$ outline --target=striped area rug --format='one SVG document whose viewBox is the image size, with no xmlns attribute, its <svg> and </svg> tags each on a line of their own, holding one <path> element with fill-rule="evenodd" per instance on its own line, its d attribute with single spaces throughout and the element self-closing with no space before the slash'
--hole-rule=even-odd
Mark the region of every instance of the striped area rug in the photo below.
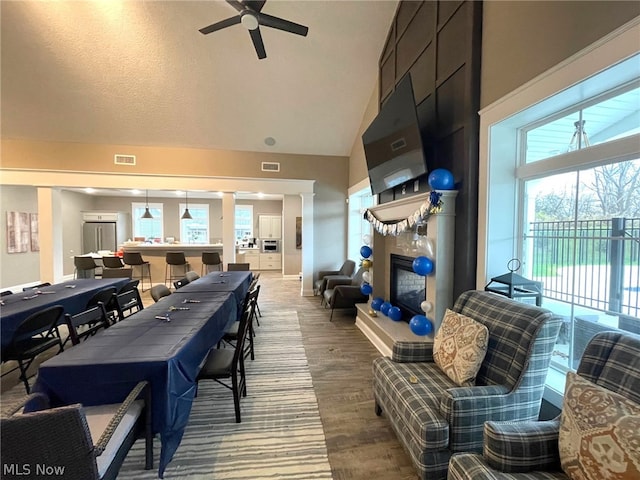
<svg viewBox="0 0 640 480">
<path fill-rule="evenodd" d="M 265 312 L 256 330 L 255 345 L 255 361 L 247 360 L 247 397 L 241 399 L 242 423 L 235 423 L 232 392 L 212 381 L 202 381 L 191 411 L 189 422 L 181 443 L 165 473 L 165 479 L 230 479 L 234 480 L 291 479 L 301 480 L 332 479 L 323 430 L 296 312 L 290 311 L 270 315 Z M 156 479 L 160 447 L 158 439 L 154 443 L 154 470 L 144 471 L 144 444 L 140 439 L 133 447 L 122 466 L 118 479 L 129 480 Z"/>
</svg>

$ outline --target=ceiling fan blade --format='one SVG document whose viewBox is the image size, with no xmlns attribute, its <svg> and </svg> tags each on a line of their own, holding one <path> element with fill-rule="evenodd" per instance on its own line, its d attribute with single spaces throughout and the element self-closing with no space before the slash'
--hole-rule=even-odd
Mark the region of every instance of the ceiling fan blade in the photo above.
<svg viewBox="0 0 640 480">
<path fill-rule="evenodd" d="M 266 2 L 266 0 L 244 0 L 242 3 L 246 6 L 255 11 L 256 12 L 260 12 Z"/>
<path fill-rule="evenodd" d="M 240 12 L 245 9 L 245 7 L 240 1 L 236 0 L 226 0 L 226 2 L 234 8 L 239 12 Z"/>
<path fill-rule="evenodd" d="M 241 22 L 240 16 L 234 16 L 200 29 L 199 31 L 203 34 L 208 34 L 239 23 Z"/>
<path fill-rule="evenodd" d="M 286 20 L 266 14 L 262 13 L 258 13 L 258 18 L 261 25 L 281 30 L 303 36 L 306 36 L 308 32 L 308 27 Z"/>
<path fill-rule="evenodd" d="M 266 58 L 266 53 L 265 49 L 260 30 L 261 29 L 257 28 L 253 30 L 249 30 L 250 35 L 252 39 L 257 55 L 260 60 Z"/>
</svg>

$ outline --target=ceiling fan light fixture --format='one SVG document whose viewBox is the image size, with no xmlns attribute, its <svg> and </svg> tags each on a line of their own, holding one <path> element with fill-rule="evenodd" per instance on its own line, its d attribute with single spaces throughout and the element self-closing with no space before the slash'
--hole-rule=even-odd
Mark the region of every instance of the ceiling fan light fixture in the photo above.
<svg viewBox="0 0 640 480">
<path fill-rule="evenodd" d="M 248 30 L 255 30 L 259 27 L 259 22 L 257 16 L 250 12 L 244 12 L 241 16 L 241 24 Z"/>
</svg>

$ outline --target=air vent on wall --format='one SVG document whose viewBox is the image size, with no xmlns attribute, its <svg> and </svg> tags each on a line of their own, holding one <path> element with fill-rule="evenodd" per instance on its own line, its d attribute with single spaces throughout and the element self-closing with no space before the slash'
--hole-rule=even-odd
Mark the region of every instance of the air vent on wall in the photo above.
<svg viewBox="0 0 640 480">
<path fill-rule="evenodd" d="M 118 165 L 136 165 L 136 156 L 134 155 L 125 155 L 118 154 L 114 155 L 114 163 Z"/>
<path fill-rule="evenodd" d="M 280 170 L 280 163 L 278 162 L 262 162 L 262 171 L 275 172 L 279 172 Z"/>
</svg>

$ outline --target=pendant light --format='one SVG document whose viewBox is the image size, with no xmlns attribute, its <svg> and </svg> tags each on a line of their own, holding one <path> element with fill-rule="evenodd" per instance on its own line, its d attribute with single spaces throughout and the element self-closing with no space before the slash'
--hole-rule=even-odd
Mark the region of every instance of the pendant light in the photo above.
<svg viewBox="0 0 640 480">
<path fill-rule="evenodd" d="M 149 209 L 148 200 L 148 190 L 145 190 L 146 202 L 146 206 L 144 214 L 141 217 L 141 219 L 153 219 L 153 217 Z"/>
<path fill-rule="evenodd" d="M 181 215 L 181 219 L 192 219 L 192 217 L 189 211 L 188 206 L 188 192 L 185 191 L 185 206 L 186 204 L 185 210 L 182 216 Z"/>
</svg>

